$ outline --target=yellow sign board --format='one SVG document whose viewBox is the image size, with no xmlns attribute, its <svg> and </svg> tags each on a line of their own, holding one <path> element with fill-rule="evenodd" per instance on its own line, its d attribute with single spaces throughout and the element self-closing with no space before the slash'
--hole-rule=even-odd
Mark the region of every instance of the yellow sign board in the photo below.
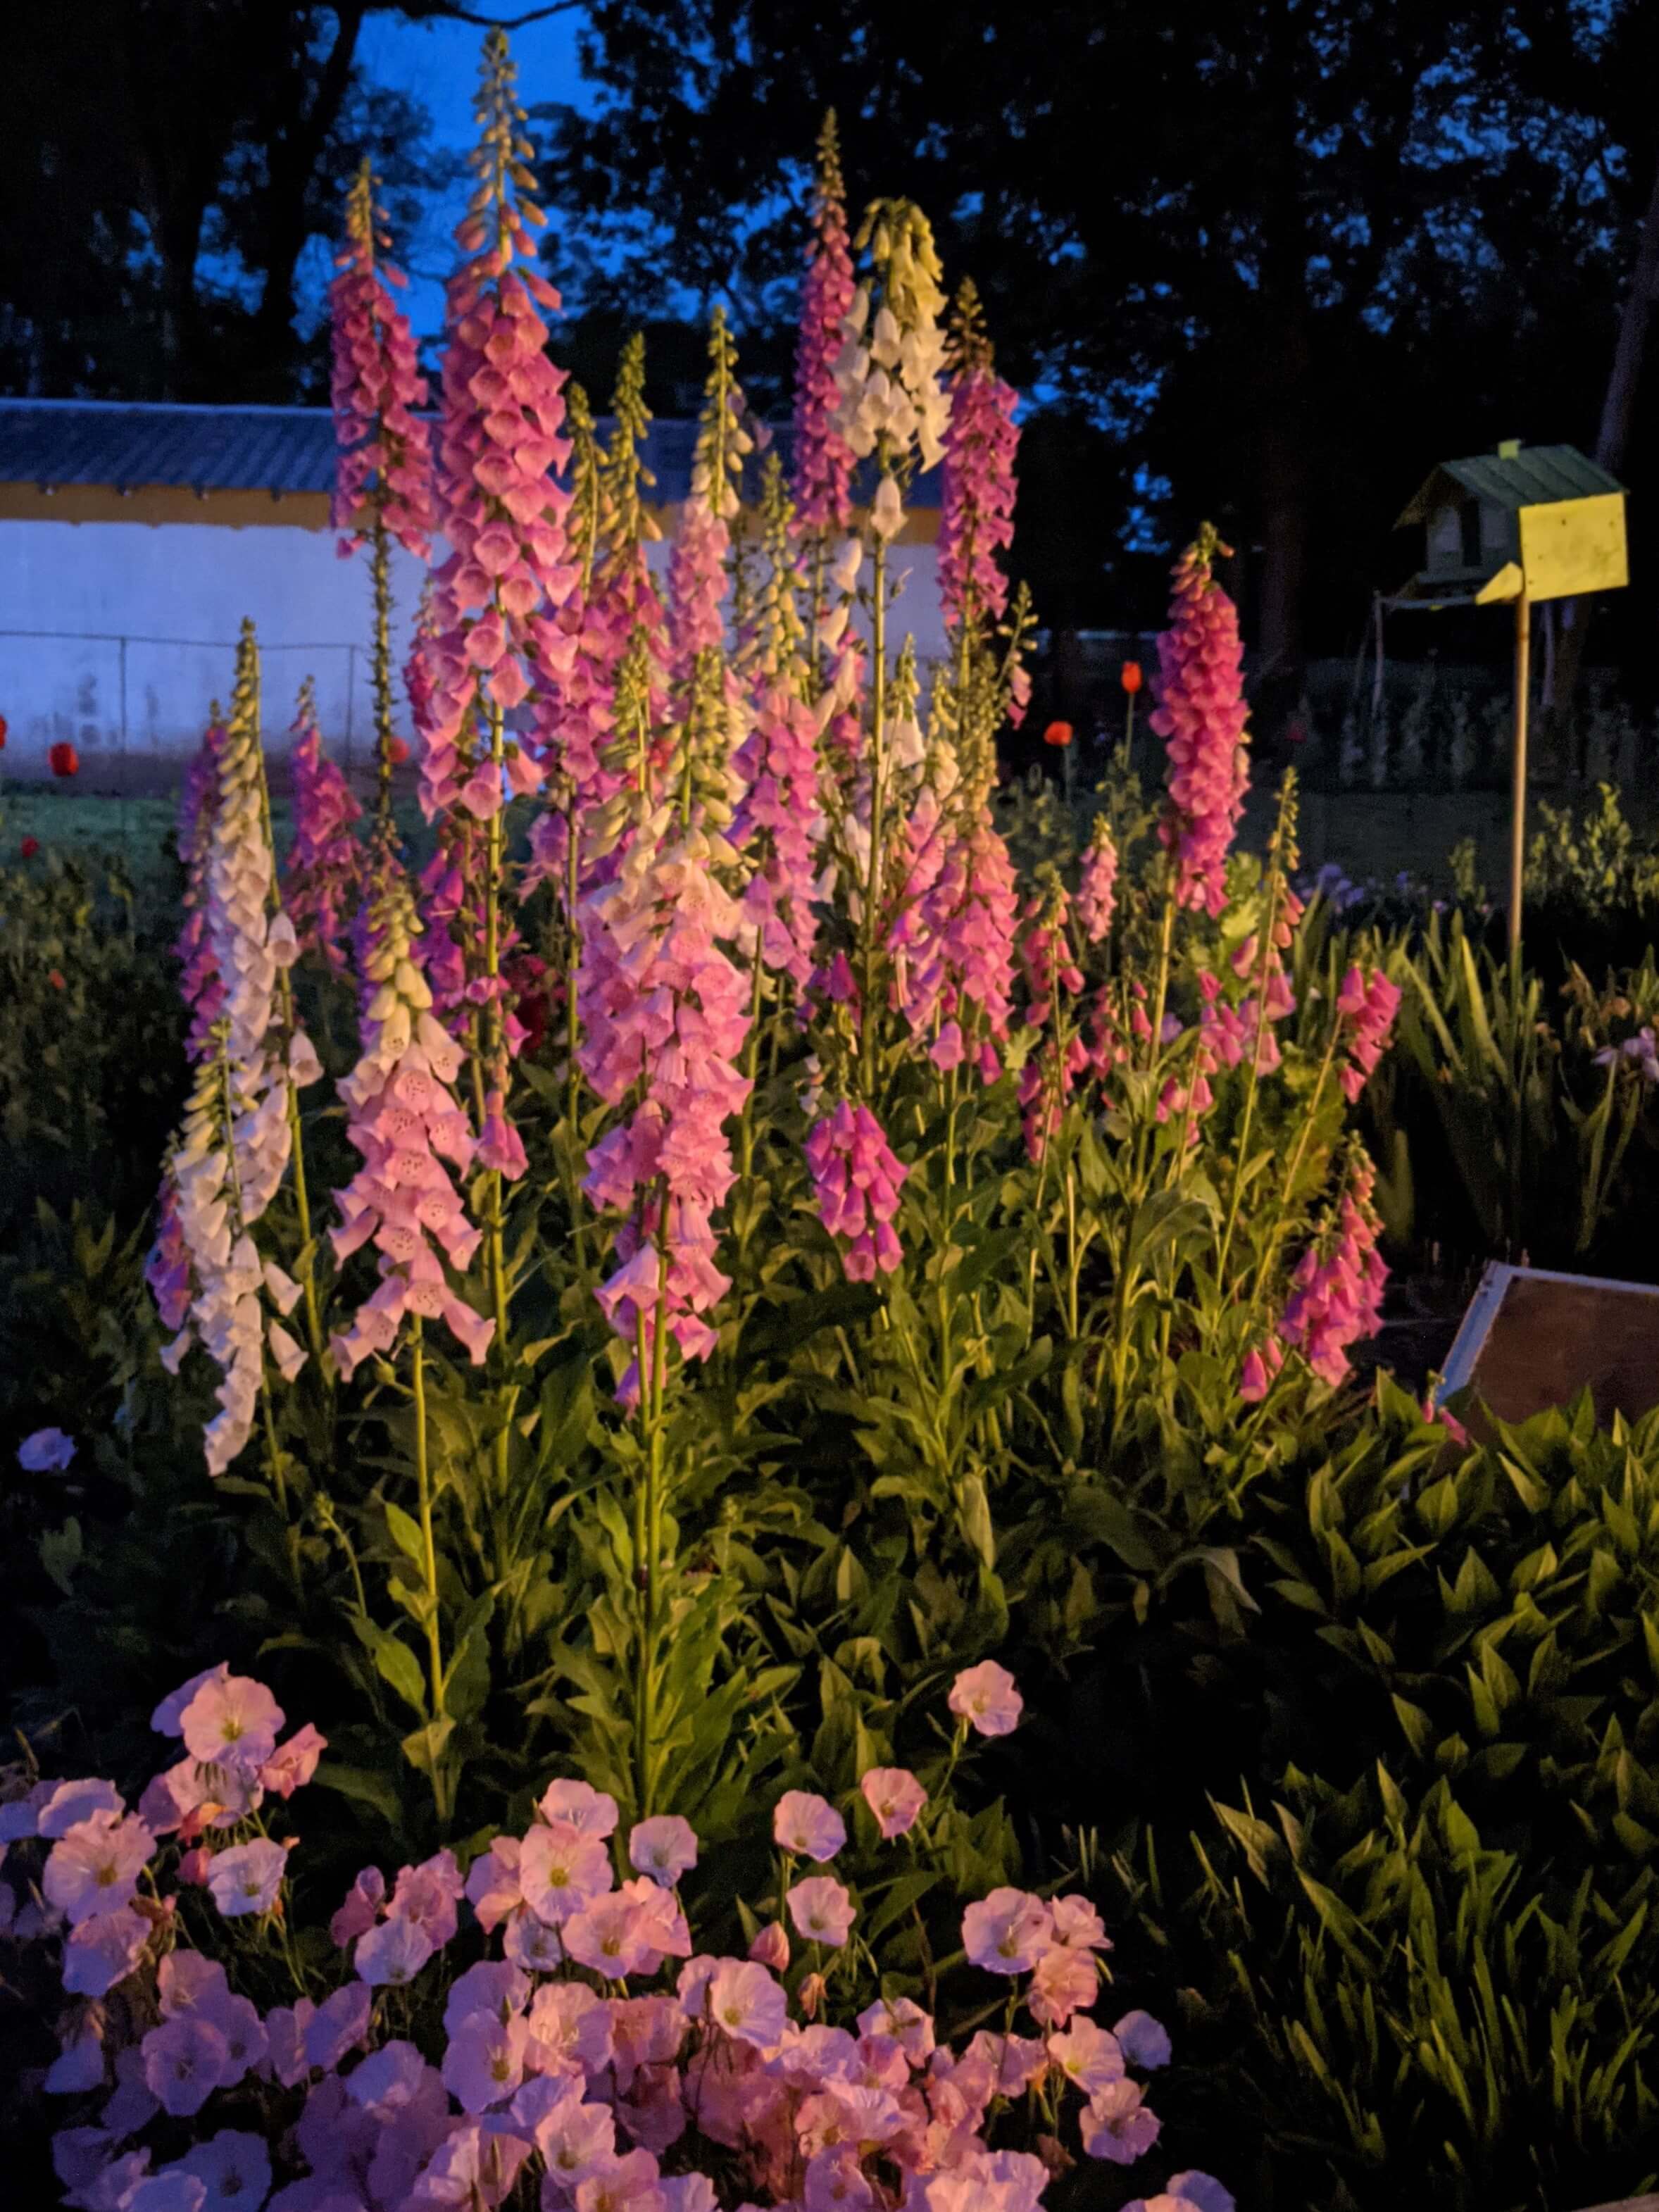
<svg viewBox="0 0 1659 2212">
<path fill-rule="evenodd" d="M 1535 601 L 1621 587 L 1628 582 L 1624 494 L 1616 492 L 1521 507 L 1518 516 L 1521 563 L 1528 599 Z"/>
</svg>

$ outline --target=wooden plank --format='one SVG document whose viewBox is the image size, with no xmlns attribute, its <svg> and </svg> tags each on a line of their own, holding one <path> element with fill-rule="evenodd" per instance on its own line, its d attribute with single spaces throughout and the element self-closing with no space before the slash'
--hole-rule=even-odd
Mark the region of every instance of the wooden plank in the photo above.
<svg viewBox="0 0 1659 2212">
<path fill-rule="evenodd" d="M 1659 1404 L 1659 1287 L 1494 1263 L 1489 1266 L 1465 1316 L 1448 1360 L 1437 1400 L 1472 1385 L 1476 1401 L 1506 1422 L 1520 1422 L 1548 1407 L 1566 1405 L 1588 1384 L 1600 1419 L 1606 1422 L 1615 1411 L 1632 1419 Z"/>
</svg>

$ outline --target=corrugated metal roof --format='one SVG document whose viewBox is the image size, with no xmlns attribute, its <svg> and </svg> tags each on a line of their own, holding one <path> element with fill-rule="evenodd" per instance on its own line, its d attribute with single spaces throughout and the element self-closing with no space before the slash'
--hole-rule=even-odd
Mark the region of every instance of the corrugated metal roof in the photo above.
<svg viewBox="0 0 1659 2212">
<path fill-rule="evenodd" d="M 332 485 L 335 454 L 331 421 L 327 410 L 297 407 L 224 407 L 0 398 L 0 482 L 15 483 L 258 490 L 288 493 L 326 493 Z"/>
<path fill-rule="evenodd" d="M 0 398 L 0 483 L 126 488 L 155 487 L 301 494 L 327 493 L 334 483 L 335 447 L 331 411 L 310 407 L 224 406 Z M 645 446 L 645 463 L 655 477 L 653 503 L 677 505 L 689 495 L 696 424 L 690 420 L 664 419 L 653 422 Z M 918 478 L 908 502 L 925 508 L 939 504 L 939 471 Z M 787 460 L 789 429 L 780 426 L 772 431 Z M 606 418 L 599 424 L 602 436 L 612 428 Z"/>
<path fill-rule="evenodd" d="M 1533 505 L 1624 491 L 1626 488 L 1600 465 L 1570 445 L 1522 447 L 1514 454 L 1486 453 L 1444 463 L 1437 467 L 1401 514 L 1398 527 L 1422 520 L 1452 495 L 1448 486 L 1512 511 Z"/>
</svg>

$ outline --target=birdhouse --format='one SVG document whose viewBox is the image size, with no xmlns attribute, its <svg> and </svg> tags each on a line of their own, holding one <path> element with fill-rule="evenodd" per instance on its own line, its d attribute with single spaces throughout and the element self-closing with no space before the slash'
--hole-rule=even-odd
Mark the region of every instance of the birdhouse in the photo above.
<svg viewBox="0 0 1659 2212">
<path fill-rule="evenodd" d="M 1500 445 L 1495 453 L 1443 463 L 1433 471 L 1399 519 L 1398 526 L 1424 526 L 1425 562 L 1394 602 L 1436 607 L 1573 596 L 1623 586 L 1627 582 L 1624 489 L 1599 465 L 1570 446 L 1523 447 L 1514 440 Z"/>
</svg>

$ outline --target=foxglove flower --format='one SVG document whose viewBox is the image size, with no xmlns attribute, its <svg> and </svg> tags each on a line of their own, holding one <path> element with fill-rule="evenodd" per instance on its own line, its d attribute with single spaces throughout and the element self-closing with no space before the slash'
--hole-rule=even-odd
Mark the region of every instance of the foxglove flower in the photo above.
<svg viewBox="0 0 1659 2212">
<path fill-rule="evenodd" d="M 879 1122 L 866 1106 L 842 1099 L 809 1131 L 804 1147 L 823 1225 L 841 1247 L 844 1271 L 849 1280 L 872 1281 L 878 1271 L 892 1274 L 901 1264 L 903 1250 L 894 1225 L 908 1170 L 892 1152 Z"/>
<path fill-rule="evenodd" d="M 1012 419 L 1018 395 L 995 374 L 973 286 L 965 282 L 959 295 L 953 348 L 955 365 L 949 388 L 950 421 L 945 433 L 938 562 L 940 599 L 947 628 L 959 634 L 999 620 L 1007 608 L 1008 584 L 997 556 L 1012 544 L 1018 429 Z"/>
<path fill-rule="evenodd" d="M 599 1302 L 613 1330 L 636 1352 L 619 1393 L 630 1404 L 642 1382 L 637 1355 L 654 1360 L 658 1326 L 665 1322 L 684 1358 L 705 1358 L 717 1340 L 707 1316 L 730 1285 L 716 1262 L 718 1240 L 713 1219 L 736 1176 L 724 1123 L 741 1108 L 750 1085 L 737 1067 L 749 1026 L 750 984 L 720 946 L 741 929 L 741 913 L 714 873 L 705 834 L 697 830 L 659 853 L 658 842 L 670 824 L 667 809 L 657 809 L 624 853 L 620 873 L 589 893 L 579 912 L 582 955 L 578 991 L 585 1031 L 580 1066 L 595 1095 L 612 1107 L 639 1101 L 590 1153 L 584 1189 L 595 1205 L 623 1216 L 616 1246 L 620 1265 L 599 1291 Z"/>
<path fill-rule="evenodd" d="M 1348 1058 L 1339 1076 L 1346 1099 L 1354 1103 L 1388 1047 L 1401 993 L 1379 969 L 1365 971 L 1353 964 L 1346 974 L 1335 1004 Z"/>
<path fill-rule="evenodd" d="M 431 459 L 428 426 L 416 411 L 426 405 L 428 392 L 408 317 L 397 305 L 388 287 L 403 288 L 406 277 L 378 252 L 388 244 L 374 196 L 375 181 L 366 157 L 348 197 L 346 244 L 335 260 L 339 272 L 328 289 L 332 330 L 331 400 L 338 457 L 331 514 L 344 558 L 381 528 L 423 562 L 434 523 L 430 487 Z"/>
<path fill-rule="evenodd" d="M 472 1130 L 453 1091 L 465 1055 L 431 1012 L 432 995 L 412 957 L 418 926 L 407 879 L 398 871 L 383 884 L 372 916 L 365 974 L 374 988 L 365 1012 L 362 1052 L 340 1092 L 351 1113 L 347 1132 L 363 1164 L 338 1200 L 342 1220 L 330 1234 L 339 1258 L 374 1241 L 382 1279 L 347 1329 L 331 1340 L 336 1360 L 347 1377 L 369 1352 L 389 1353 L 406 1314 L 444 1321 L 475 1364 L 483 1359 L 495 1328 L 451 1288 L 444 1262 L 464 1271 L 480 1242 L 449 1168 L 466 1173 L 476 1149 Z"/>
<path fill-rule="evenodd" d="M 477 111 L 483 133 L 472 162 L 478 181 L 456 238 L 467 258 L 450 283 L 442 382 L 442 423 L 436 473 L 438 525 L 452 552 L 437 573 L 435 637 L 428 659 L 434 689 L 426 733 L 421 790 L 429 818 L 457 800 L 481 820 L 500 812 L 507 792 L 532 792 L 543 780 L 543 766 L 516 744 L 504 744 L 499 757 L 483 740 L 489 723 L 555 684 L 570 665 L 575 641 L 554 616 L 578 583 L 563 528 L 571 495 L 555 478 L 568 458 L 562 388 L 564 378 L 545 353 L 548 333 L 538 307 L 557 312 L 560 295 L 537 269 L 534 231 L 545 221 L 537 204 L 504 33 L 488 35 Z"/>
<path fill-rule="evenodd" d="M 1168 743 L 1170 809 L 1158 834 L 1174 864 L 1174 893 L 1179 904 L 1218 916 L 1226 905 L 1225 865 L 1248 787 L 1247 710 L 1243 695 L 1242 649 L 1236 606 L 1211 574 L 1214 556 L 1227 550 L 1207 524 L 1176 566 L 1170 628 L 1158 638 L 1162 689 L 1150 726 Z"/>
<path fill-rule="evenodd" d="M 817 923 L 811 907 L 817 892 L 825 821 L 819 800 L 815 717 L 799 698 L 778 684 L 765 692 L 748 735 L 732 763 L 743 790 L 729 832 L 730 842 L 755 864 L 743 900 L 744 919 L 759 932 L 761 955 L 769 969 L 789 975 L 803 992 L 812 975 Z"/>
<path fill-rule="evenodd" d="M 907 201 L 883 201 L 872 205 L 857 243 L 869 246 L 873 275 L 857 286 L 842 325 L 843 343 L 834 370 L 840 396 L 833 427 L 857 458 L 875 454 L 883 466 L 870 524 L 880 538 L 896 536 L 901 520 L 894 469 L 918 453 L 923 469 L 936 467 L 942 458 L 951 405 L 940 379 L 946 346 L 939 318 L 945 304 L 931 227 L 920 210 Z"/>
<path fill-rule="evenodd" d="M 362 872 L 362 852 L 351 832 L 362 812 L 338 765 L 323 752 L 312 682 L 308 678 L 301 686 L 289 750 L 295 834 L 283 874 L 283 907 L 296 933 L 301 951 L 315 953 L 331 974 L 343 974 L 346 958 L 343 939 L 346 917 L 356 901 Z"/>
<path fill-rule="evenodd" d="M 1350 1151 L 1342 1192 L 1334 1218 L 1299 1261 L 1279 1329 L 1284 1344 L 1301 1352 L 1317 1377 L 1335 1388 L 1349 1372 L 1348 1351 L 1352 1345 L 1373 1336 L 1380 1326 L 1388 1268 L 1378 1249 L 1382 1223 L 1371 1201 L 1376 1170 L 1364 1148 L 1355 1144 Z"/>
<path fill-rule="evenodd" d="M 1096 816 L 1089 846 L 1083 862 L 1075 908 L 1086 939 L 1091 945 L 1102 943 L 1109 933 L 1115 911 L 1118 859 L 1106 816 Z"/>
<path fill-rule="evenodd" d="M 854 456 L 837 425 L 841 396 L 836 373 L 855 289 L 835 118 L 827 114 L 819 141 L 812 209 L 814 234 L 810 246 L 796 355 L 793 486 L 799 526 L 807 532 L 845 532 L 851 519 L 851 483 Z"/>
</svg>

